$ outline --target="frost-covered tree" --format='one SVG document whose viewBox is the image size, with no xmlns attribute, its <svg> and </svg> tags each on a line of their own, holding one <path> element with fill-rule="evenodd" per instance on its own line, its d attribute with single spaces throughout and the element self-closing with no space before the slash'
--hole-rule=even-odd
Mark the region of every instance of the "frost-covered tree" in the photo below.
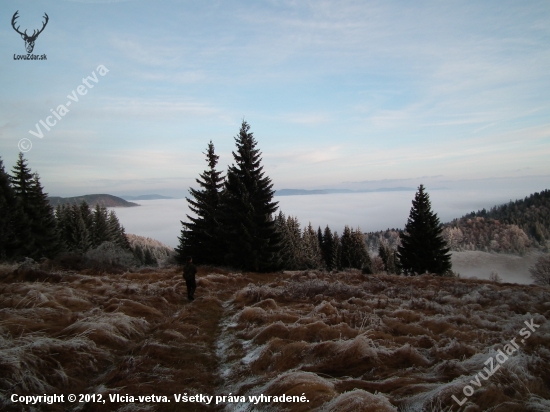
<svg viewBox="0 0 550 412">
<path fill-rule="evenodd" d="M 143 265 L 152 266 L 175 263 L 176 254 L 174 249 L 164 244 L 157 240 L 151 238 L 130 234 L 127 235 L 131 251 L 138 262 Z"/>
<path fill-rule="evenodd" d="M 534 266 L 529 269 L 531 277 L 534 281 L 534 283 L 539 285 L 546 286 L 550 286 L 550 255 L 544 255 L 539 258 Z"/>
<path fill-rule="evenodd" d="M 130 245 L 123 226 L 120 223 L 114 211 L 109 211 L 103 206 L 97 204 L 93 212 L 90 209 L 87 203 L 84 201 L 80 204 L 69 204 L 59 205 L 56 209 L 56 214 L 59 237 L 65 251 L 82 254 L 93 248 L 96 248 L 104 242 L 111 242 L 125 250 L 130 250 Z"/>
<path fill-rule="evenodd" d="M 57 224 L 60 238 L 64 249 L 70 252 L 79 253 L 85 253 L 90 249 L 92 245 L 90 228 L 87 225 L 82 215 L 81 208 L 76 204 L 69 205 L 59 205 L 56 209 Z"/>
<path fill-rule="evenodd" d="M 301 266 L 305 269 L 316 269 L 322 267 L 322 260 L 321 251 L 318 239 L 318 235 L 316 231 L 312 227 L 311 222 L 307 227 L 305 227 L 302 233 L 302 259 Z"/>
<path fill-rule="evenodd" d="M 281 210 L 275 218 L 275 222 L 276 228 L 280 235 L 280 239 L 279 266 L 284 269 L 290 270 L 299 269 L 302 253 L 302 240 L 300 224 L 297 218 L 292 216 L 285 217 L 284 213 Z"/>
<path fill-rule="evenodd" d="M 384 266 L 383 270 L 390 274 L 395 274 L 399 273 L 398 268 L 396 255 L 396 251 L 390 247 L 387 242 L 381 242 L 378 252 Z"/>
<path fill-rule="evenodd" d="M 424 186 L 421 184 L 412 202 L 412 206 L 405 230 L 401 235 L 401 244 L 398 248 L 398 257 L 403 270 L 407 274 L 416 274 L 431 273 L 442 275 L 451 270 L 451 265 L 449 249 L 442 235 L 443 228 L 436 214 L 432 212 L 428 193 L 425 190 Z"/>
<path fill-rule="evenodd" d="M 257 147 L 257 142 L 250 130 L 250 126 L 243 120 L 239 134 L 235 137 L 236 145 L 236 151 L 232 153 L 235 161 L 228 169 L 222 200 L 221 214 L 223 238 L 225 245 L 225 261 L 228 265 L 247 270 L 264 271 L 272 269 L 277 266 L 277 258 L 280 247 L 280 236 L 276 229 L 274 220 L 271 216 L 277 211 L 277 202 L 273 202 L 274 189 L 270 178 L 266 176 L 261 163 L 261 153 Z"/>
<path fill-rule="evenodd" d="M 201 174 L 199 179 L 195 179 L 201 189 L 190 188 L 191 197 L 186 199 L 194 216 L 187 215 L 188 222 L 181 222 L 182 228 L 179 245 L 176 249 L 179 263 L 185 262 L 188 257 L 193 257 L 195 262 L 202 263 L 214 264 L 223 262 L 223 246 L 221 237 L 219 212 L 220 200 L 220 193 L 223 186 L 223 178 L 221 172 L 216 170 L 219 156 L 215 154 L 214 144 L 210 141 L 205 154 L 208 165 L 208 169 Z"/>
<path fill-rule="evenodd" d="M 92 214 L 92 220 L 91 237 L 92 247 L 96 248 L 104 242 L 107 241 L 112 241 L 111 233 L 108 221 L 108 213 L 106 208 L 100 204 L 96 204 L 95 208 Z"/>
<path fill-rule="evenodd" d="M 341 244 L 341 263 L 344 268 L 355 268 L 359 269 L 370 268 L 371 262 L 364 238 L 363 234 L 359 228 L 355 231 L 346 225 L 344 231 L 340 240 Z"/>
</svg>

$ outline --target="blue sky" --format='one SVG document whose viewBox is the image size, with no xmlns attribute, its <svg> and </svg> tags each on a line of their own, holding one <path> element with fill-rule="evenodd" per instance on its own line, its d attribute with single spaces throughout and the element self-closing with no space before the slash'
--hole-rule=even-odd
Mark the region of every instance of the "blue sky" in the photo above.
<svg viewBox="0 0 550 412">
<path fill-rule="evenodd" d="M 220 157 L 221 170 L 231 163 L 234 140 L 243 117 L 248 121 L 263 153 L 265 169 L 277 189 L 288 188 L 417 186 L 422 180 L 429 187 L 490 187 L 495 183 L 517 187 L 517 197 L 550 187 L 550 3 L 546 1 L 411 1 L 81 1 L 1 1 L 0 6 L 0 155 L 9 169 L 16 160 L 20 138 L 31 139 L 32 149 L 25 154 L 32 169 L 39 172 L 47 193 L 66 196 L 90 193 L 183 195 L 206 166 L 202 152 L 211 138 Z M 70 95 L 94 71 L 98 80 L 41 139 L 29 133 Z M 34 54 L 47 54 L 47 61 L 15 61 L 13 55 L 25 54 L 24 42 L 9 24 L 15 11 L 19 11 L 18 25 L 30 32 L 40 27 L 45 11 L 50 21 L 36 41 Z M 96 75 L 99 64 L 110 70 L 103 76 Z"/>
</svg>

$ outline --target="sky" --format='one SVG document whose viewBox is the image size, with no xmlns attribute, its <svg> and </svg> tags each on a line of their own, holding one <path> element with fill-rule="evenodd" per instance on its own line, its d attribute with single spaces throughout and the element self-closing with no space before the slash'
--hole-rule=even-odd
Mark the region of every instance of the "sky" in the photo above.
<svg viewBox="0 0 550 412">
<path fill-rule="evenodd" d="M 158 194 L 182 197 L 206 166 L 204 153 L 212 139 L 223 171 L 233 160 L 234 140 L 243 119 L 249 123 L 263 155 L 263 164 L 276 189 L 415 187 L 424 182 L 428 190 L 467 188 L 478 191 L 506 189 L 505 197 L 519 198 L 550 187 L 550 1 L 535 1 L 320 1 L 279 0 L 251 1 L 1 1 L 0 7 L 0 156 L 10 170 L 22 148 L 29 163 L 50 195 L 69 196 L 97 193 L 120 195 Z M 40 29 L 46 12 L 50 20 L 36 40 L 33 54 L 47 56 L 47 60 L 30 61 L 17 58 L 26 54 L 24 41 L 10 24 L 16 10 L 21 31 Z M 50 117 L 50 131 L 42 125 L 55 111 L 61 119 Z"/>
</svg>

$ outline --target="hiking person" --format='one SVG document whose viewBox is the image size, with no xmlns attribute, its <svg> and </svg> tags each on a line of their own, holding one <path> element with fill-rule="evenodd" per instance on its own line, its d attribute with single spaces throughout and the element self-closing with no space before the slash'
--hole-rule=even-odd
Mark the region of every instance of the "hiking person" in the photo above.
<svg viewBox="0 0 550 412">
<path fill-rule="evenodd" d="M 194 298 L 193 296 L 196 289 L 196 282 L 195 277 L 197 270 L 195 266 L 192 262 L 192 258 L 190 257 L 183 269 L 183 277 L 186 283 L 187 288 L 188 300 L 193 302 Z"/>
</svg>

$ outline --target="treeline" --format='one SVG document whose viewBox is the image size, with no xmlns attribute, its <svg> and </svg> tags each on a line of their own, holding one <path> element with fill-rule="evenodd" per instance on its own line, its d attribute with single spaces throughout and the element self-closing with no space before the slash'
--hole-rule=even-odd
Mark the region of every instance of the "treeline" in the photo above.
<svg viewBox="0 0 550 412">
<path fill-rule="evenodd" d="M 141 265 L 150 266 L 164 265 L 176 263 L 174 250 L 157 240 L 147 237 L 130 234 L 126 234 L 130 247 L 134 256 Z"/>
<path fill-rule="evenodd" d="M 498 220 L 479 217 L 465 218 L 458 219 L 449 224 L 445 225 L 443 236 L 452 250 L 460 251 L 469 250 L 478 250 L 488 252 L 516 253 L 521 254 L 525 252 L 527 248 L 533 245 L 533 241 L 529 237 L 521 228 L 514 224 L 506 224 Z"/>
<path fill-rule="evenodd" d="M 49 203 L 41 185 L 39 175 L 31 172 L 21 152 L 10 176 L 6 171 L 0 158 L 0 260 L 17 260 L 27 257 L 38 259 L 42 257 L 52 258 L 62 250 L 58 235 L 56 219 L 52 208 Z"/>
<path fill-rule="evenodd" d="M 315 231 L 311 224 L 301 229 L 297 218 L 290 216 L 286 217 L 282 211 L 275 217 L 275 224 L 281 240 L 278 263 L 279 267 L 289 270 L 317 269 L 338 270 L 345 268 L 353 268 L 360 269 L 367 273 L 372 273 L 372 262 L 364 241 L 364 236 L 360 229 L 355 230 L 345 226 L 341 237 L 337 232 L 332 232 L 328 225 L 322 232 L 320 227 Z"/>
<path fill-rule="evenodd" d="M 213 142 L 209 143 L 205 154 L 208 167 L 196 180 L 200 188 L 190 188 L 191 197 L 186 199 L 194 215 L 187 215 L 187 221 L 183 222 L 179 245 L 176 249 L 180 263 L 191 259 L 200 264 L 225 265 L 240 269 L 259 271 L 325 268 L 329 269 L 358 268 L 370 272 L 371 262 L 361 231 L 346 227 L 340 238 L 327 227 L 324 232 L 314 230 L 310 224 L 302 230 L 296 217 L 287 217 L 281 212 L 276 216 L 277 202 L 273 201 L 274 190 L 270 178 L 266 176 L 261 163 L 261 154 L 249 125 L 243 120 L 239 133 L 235 138 L 236 150 L 233 154 L 235 163 L 229 167 L 225 177 L 216 168 L 219 157 L 215 152 Z"/>
<path fill-rule="evenodd" d="M 547 242 L 550 238 L 550 190 L 546 189 L 541 192 L 537 192 L 520 200 L 493 207 L 489 210 L 483 209 L 479 211 L 470 213 L 445 225 L 444 234 L 446 240 L 453 250 L 477 250 L 493 252 L 522 253 L 529 247 L 547 247 Z"/>
<path fill-rule="evenodd" d="M 74 204 L 57 205 L 55 212 L 57 220 L 57 228 L 61 245 L 64 250 L 76 253 L 86 253 L 91 249 L 95 249 L 104 242 L 111 242 L 123 249 L 129 250 L 130 246 L 124 229 L 121 225 L 114 211 L 108 212 L 105 207 L 97 204 L 93 212 L 85 200 L 80 205 Z"/>
<path fill-rule="evenodd" d="M 471 213 L 443 225 L 442 235 L 450 248 L 455 251 L 476 250 L 488 252 L 516 253 L 522 254 L 530 247 L 547 247 L 547 242 L 550 238 L 550 189 L 532 194 L 521 200 Z M 378 250 L 381 245 L 386 245 L 395 250 L 400 244 L 400 234 L 403 230 L 393 229 L 383 231 L 365 233 L 365 240 L 371 253 Z"/>
<path fill-rule="evenodd" d="M 547 189 L 540 192 L 537 192 L 520 200 L 493 207 L 489 210 L 483 209 L 477 212 L 472 212 L 457 220 L 461 221 L 476 218 L 499 220 L 501 224 L 515 225 L 521 229 L 533 240 L 541 245 L 545 245 L 546 240 L 550 239 L 550 190 Z"/>
<path fill-rule="evenodd" d="M 209 143 L 205 154 L 208 167 L 196 180 L 200 188 L 190 188 L 191 197 L 186 199 L 194 215 L 187 215 L 187 221 L 183 222 L 179 245 L 176 249 L 180 262 L 193 258 L 195 262 L 202 264 L 220 264 L 246 270 L 263 271 L 282 269 L 296 269 L 319 268 L 337 269 L 348 267 L 370 270 L 370 258 L 361 232 L 346 227 L 341 237 L 327 228 L 322 234 L 320 227 L 317 232 L 309 225 L 302 230 L 296 217 L 286 216 L 281 212 L 276 216 L 277 202 L 273 201 L 274 190 L 270 178 L 266 176 L 261 163 L 261 152 L 247 122 L 243 121 L 239 133 L 235 138 L 236 150 L 233 154 L 234 164 L 229 167 L 226 176 L 216 169 L 219 157 L 215 152 L 213 142 Z"/>
<path fill-rule="evenodd" d="M 6 172 L 1 158 L 0 161 L 0 260 L 17 261 L 27 258 L 38 260 L 45 258 L 52 259 L 62 257 L 66 258 L 68 254 L 96 263 L 104 262 L 110 265 L 132 266 L 137 265 L 155 265 L 169 257 L 169 252 L 153 242 L 134 236 L 131 243 L 114 211 L 109 211 L 99 204 L 92 210 L 87 203 L 58 205 L 54 211 L 40 182 L 39 174 L 32 172 L 21 152 L 11 174 Z"/>
</svg>

